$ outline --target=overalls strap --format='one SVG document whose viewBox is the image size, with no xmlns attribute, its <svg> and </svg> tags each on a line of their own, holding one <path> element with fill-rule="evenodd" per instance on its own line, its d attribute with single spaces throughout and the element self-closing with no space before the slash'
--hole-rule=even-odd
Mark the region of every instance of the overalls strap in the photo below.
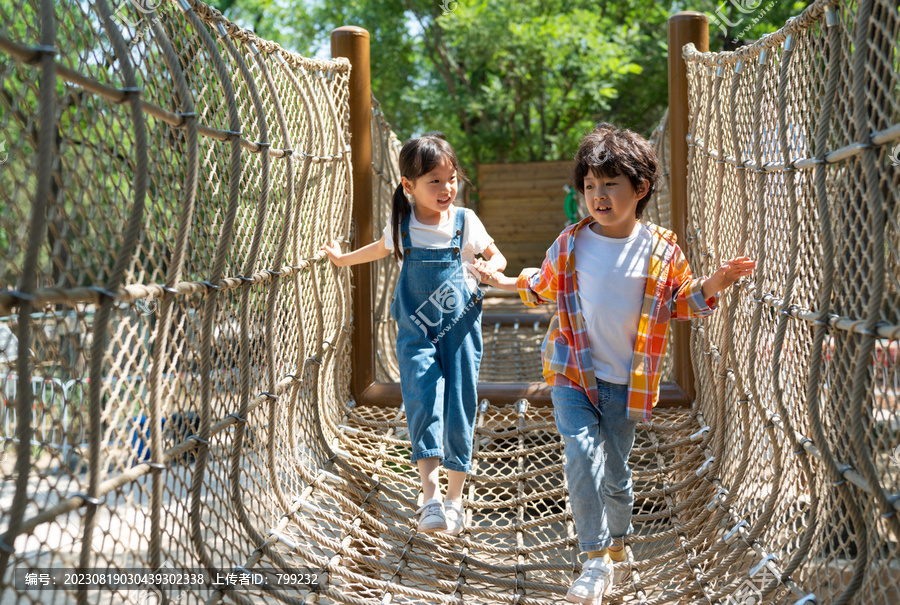
<svg viewBox="0 0 900 605">
<path fill-rule="evenodd" d="M 410 227 L 410 218 L 413 211 L 411 206 L 410 211 L 404 218 L 400 226 L 401 242 L 403 249 L 401 254 L 405 257 L 412 247 L 411 241 L 409 233 Z"/>
<path fill-rule="evenodd" d="M 451 246 L 457 250 L 462 250 L 462 243 L 464 240 L 466 224 L 466 212 L 464 208 L 456 208 L 456 218 Z"/>
<path fill-rule="evenodd" d="M 455 220 L 454 229 L 450 245 L 450 247 L 457 251 L 461 250 L 465 235 L 466 223 L 466 211 L 462 208 L 457 208 L 455 212 Z M 400 227 L 401 242 L 403 247 L 403 255 L 405 256 L 412 247 L 411 239 L 409 234 L 410 228 L 410 219 L 412 212 L 412 208 L 409 213 L 402 221 Z"/>
</svg>

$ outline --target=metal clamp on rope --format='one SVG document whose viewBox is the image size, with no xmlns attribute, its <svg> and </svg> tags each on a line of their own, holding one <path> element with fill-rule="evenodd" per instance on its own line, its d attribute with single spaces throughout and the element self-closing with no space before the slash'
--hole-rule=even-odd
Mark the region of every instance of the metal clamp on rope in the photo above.
<svg viewBox="0 0 900 605">
<path fill-rule="evenodd" d="M 720 504 L 720 500 L 722 501 L 726 500 L 726 497 L 729 493 L 727 489 L 723 487 L 720 487 L 717 493 L 713 496 L 712 501 L 707 504 L 707 509 L 711 512 Z"/>
<path fill-rule="evenodd" d="M 792 33 L 786 36 L 783 46 L 783 51 L 789 51 L 793 50 L 793 45 L 794 37 Z"/>
<path fill-rule="evenodd" d="M 163 463 L 161 463 L 149 461 L 144 463 L 148 466 L 151 470 L 156 471 L 164 470 L 167 466 Z"/>
<path fill-rule="evenodd" d="M 36 300 L 36 296 L 22 292 L 19 290 L 12 290 L 4 293 L 10 296 L 17 301 L 22 302 L 32 302 Z"/>
<path fill-rule="evenodd" d="M 22 62 L 28 65 L 34 65 L 40 62 L 47 55 L 55 56 L 59 52 L 55 46 L 45 45 L 38 45 L 28 48 L 36 55 L 30 59 L 24 61 Z"/>
<path fill-rule="evenodd" d="M 781 418 L 779 414 L 774 413 L 769 416 L 768 420 L 768 424 L 762 428 L 768 429 L 776 427 L 776 422 L 781 424 Z"/>
<path fill-rule="evenodd" d="M 226 415 L 226 418 L 230 417 L 234 418 L 237 421 L 244 424 L 248 423 L 248 420 L 242 417 L 241 417 L 236 413 L 231 413 Z"/>
<path fill-rule="evenodd" d="M 348 434 L 354 435 L 359 434 L 360 430 L 358 428 L 345 425 L 338 425 L 337 428 L 342 431 Z"/>
<path fill-rule="evenodd" d="M 696 473 L 698 477 L 702 477 L 708 470 L 711 465 L 715 459 L 713 455 L 709 455 L 703 464 L 697 469 Z"/>
<path fill-rule="evenodd" d="M 329 472 L 319 468 L 318 476 L 322 477 L 325 480 L 338 485 L 343 484 L 343 479 L 337 475 Z"/>
<path fill-rule="evenodd" d="M 189 441 L 191 440 L 195 441 L 200 444 L 206 445 L 210 445 L 210 441 L 206 440 L 203 439 L 196 435 L 189 435 L 185 440 L 185 441 Z"/>
<path fill-rule="evenodd" d="M 120 101 L 116 102 L 120 104 L 130 101 L 134 97 L 140 96 L 142 89 L 138 87 L 123 87 L 118 89 L 118 92 L 123 93 L 123 97 Z"/>
<path fill-rule="evenodd" d="M 305 360 L 308 362 L 312 362 L 320 366 L 322 365 L 322 361 L 321 360 L 314 357 L 309 357 Z"/>
<path fill-rule="evenodd" d="M 749 527 L 749 523 L 745 520 L 741 520 L 738 524 L 727 533 L 726 533 L 724 537 L 724 541 L 728 544 L 732 544 L 738 536 L 739 532 L 742 527 Z"/>
<path fill-rule="evenodd" d="M 101 298 L 101 303 L 103 298 L 109 298 L 115 300 L 119 298 L 117 294 L 107 289 L 103 288 L 99 286 L 91 286 L 87 289 L 98 294 Z"/>
<path fill-rule="evenodd" d="M 756 575 L 769 561 L 778 560 L 778 557 L 774 553 L 770 553 L 765 556 L 760 562 L 749 571 L 749 575 L 752 577 Z"/>
<path fill-rule="evenodd" d="M 881 517 L 886 519 L 891 517 L 896 514 L 896 510 L 895 505 L 900 498 L 900 494 L 895 494 L 888 498 L 888 502 L 892 509 L 888 512 L 881 514 Z"/>
<path fill-rule="evenodd" d="M 800 455 L 806 453 L 805 444 L 808 443 L 812 444 L 814 442 L 808 437 L 803 437 L 800 441 L 799 445 L 799 449 L 793 452 L 796 455 Z"/>
<path fill-rule="evenodd" d="M 0 551 L 4 552 L 11 555 L 16 552 L 13 546 L 9 545 L 6 541 L 0 538 Z"/>
<path fill-rule="evenodd" d="M 297 545 L 296 543 L 289 539 L 283 534 L 275 531 L 274 529 L 270 529 L 267 535 L 274 536 L 284 545 L 290 550 L 296 549 Z"/>
<path fill-rule="evenodd" d="M 224 140 L 226 141 L 230 141 L 242 138 L 242 133 L 238 131 L 225 130 L 221 132 L 223 132 L 226 136 Z"/>
<path fill-rule="evenodd" d="M 222 287 L 212 283 L 209 281 L 203 280 L 205 281 L 198 282 L 203 285 L 207 288 L 207 289 L 217 291 L 222 289 Z"/>
<path fill-rule="evenodd" d="M 179 292 L 176 288 L 165 286 L 161 288 L 166 292 L 172 294 L 179 294 Z"/>
<path fill-rule="evenodd" d="M 839 474 L 841 475 L 841 479 L 837 481 L 833 482 L 833 486 L 837 487 L 846 483 L 846 479 L 843 475 L 848 471 L 853 470 L 853 467 L 850 465 L 843 465 L 839 470 Z"/>
<path fill-rule="evenodd" d="M 259 395 L 264 395 L 268 398 L 274 400 L 280 399 L 279 398 L 279 396 L 273 393 L 265 391 L 259 393 Z"/>
<path fill-rule="evenodd" d="M 244 283 L 255 283 L 255 278 L 248 277 L 242 276 L 237 276 L 237 279 Z"/>
<path fill-rule="evenodd" d="M 490 405 L 489 400 L 487 399 L 482 399 L 480 403 L 480 413 L 484 414 L 485 413 L 486 413 Z"/>
<path fill-rule="evenodd" d="M 266 272 L 273 276 L 277 277 L 282 275 L 282 272 L 279 270 L 273 270 L 267 269 Z"/>
<path fill-rule="evenodd" d="M 710 426 L 705 426 L 700 429 L 694 433 L 690 435 L 690 441 L 701 441 L 706 433 L 710 431 Z"/>
<path fill-rule="evenodd" d="M 90 496 L 83 492 L 79 492 L 72 494 L 72 497 L 80 497 L 83 501 L 83 505 L 98 506 L 101 501 L 99 498 L 90 497 Z"/>
</svg>

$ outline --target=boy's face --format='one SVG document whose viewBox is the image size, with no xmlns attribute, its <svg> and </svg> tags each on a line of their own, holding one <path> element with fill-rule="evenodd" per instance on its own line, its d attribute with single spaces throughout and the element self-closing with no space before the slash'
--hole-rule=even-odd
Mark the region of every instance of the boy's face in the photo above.
<svg viewBox="0 0 900 605">
<path fill-rule="evenodd" d="M 595 232 L 606 237 L 623 238 L 630 236 L 637 222 L 635 215 L 638 202 L 648 192 L 650 182 L 645 179 L 636 191 L 628 177 L 623 174 L 616 176 L 603 175 L 599 176 L 590 170 L 584 180 L 584 190 L 585 200 L 591 215 L 597 222 L 591 225 Z"/>
</svg>

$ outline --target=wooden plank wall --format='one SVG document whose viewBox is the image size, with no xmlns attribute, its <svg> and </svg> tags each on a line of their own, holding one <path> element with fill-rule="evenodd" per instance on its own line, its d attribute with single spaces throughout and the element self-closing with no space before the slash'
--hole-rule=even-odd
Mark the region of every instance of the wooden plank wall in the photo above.
<svg viewBox="0 0 900 605">
<path fill-rule="evenodd" d="M 540 267 L 546 251 L 568 222 L 563 205 L 567 194 L 562 187 L 571 183 L 571 176 L 574 166 L 574 161 L 559 161 L 504 164 L 483 164 L 479 166 L 479 192 L 478 213 L 486 229 L 508 261 L 507 275 L 513 276 L 526 267 Z"/>
</svg>

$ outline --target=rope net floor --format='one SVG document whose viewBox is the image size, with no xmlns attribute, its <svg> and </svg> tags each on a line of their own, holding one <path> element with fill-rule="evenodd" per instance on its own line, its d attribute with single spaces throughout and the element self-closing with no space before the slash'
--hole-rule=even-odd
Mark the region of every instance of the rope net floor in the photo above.
<svg viewBox="0 0 900 605">
<path fill-rule="evenodd" d="M 521 401 L 480 402 L 474 467 L 466 492 L 469 529 L 460 538 L 415 534 L 418 476 L 410 467 L 402 409 L 352 405 L 349 394 L 350 272 L 332 267 L 317 251 L 323 241 L 348 237 L 351 221 L 347 62 L 304 59 L 241 29 L 201 2 L 164 2 L 148 13 L 129 3 L 23 0 L 0 3 L 0 254 L 0 603 L 258 603 L 558 603 L 581 566 L 563 473 L 564 456 L 550 410 Z M 808 603 L 893 605 L 900 602 L 900 223 L 897 206 L 900 170 L 891 164 L 891 148 L 900 141 L 897 9 L 886 0 L 815 4 L 778 32 L 736 53 L 710 54 L 684 48 L 690 79 L 689 234 L 684 245 L 697 274 L 740 252 L 759 259 L 756 277 L 725 294 L 714 318 L 693 324 L 691 342 L 698 395 L 691 409 L 661 409 L 640 428 L 632 459 L 636 485 L 635 528 L 611 603 Z M 26 584 L 25 574 L 50 568 L 200 570 L 214 577 L 244 570 L 289 573 L 280 586 L 203 582 L 124 591 Z M 485 381 L 536 381 L 545 318 L 535 313 L 519 321 L 485 319 Z M 380 221 L 397 180 L 397 141 L 374 102 L 373 196 Z M 379 381 L 396 377 L 392 324 L 385 313 L 397 267 L 388 262 L 375 266 Z M 665 186 L 648 212 L 665 225 L 669 216 Z M 669 132 L 665 120 L 653 137 L 665 163 Z"/>
</svg>

